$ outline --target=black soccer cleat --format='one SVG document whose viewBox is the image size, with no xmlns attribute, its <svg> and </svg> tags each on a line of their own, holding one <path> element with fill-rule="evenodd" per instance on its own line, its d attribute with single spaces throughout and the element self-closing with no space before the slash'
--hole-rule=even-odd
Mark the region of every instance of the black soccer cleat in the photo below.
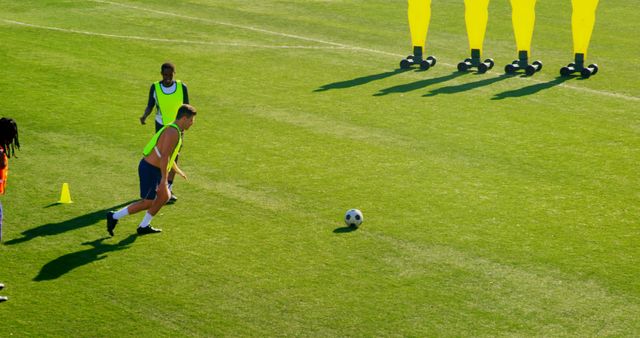
<svg viewBox="0 0 640 338">
<path fill-rule="evenodd" d="M 114 230 L 118 222 L 118 220 L 114 218 L 114 214 L 116 214 L 112 211 L 111 211 L 109 212 L 108 212 L 106 217 L 107 219 L 107 229 L 108 233 L 112 236 L 114 236 Z"/>
<path fill-rule="evenodd" d="M 7 301 L 9 299 L 5 296 L 0 296 L 0 303 L 3 302 Z"/>
<path fill-rule="evenodd" d="M 138 235 L 142 235 L 149 234 L 158 233 L 163 232 L 161 231 L 163 230 L 154 228 L 150 225 L 149 225 L 145 227 L 138 227 L 137 230 Z"/>
<path fill-rule="evenodd" d="M 177 196 L 176 196 L 172 193 L 171 192 L 171 196 L 170 198 L 167 202 L 166 204 L 172 204 L 176 203 L 178 199 Z"/>
<path fill-rule="evenodd" d="M 0 290 L 4 289 L 5 285 L 2 283 L 0 283 Z"/>
</svg>

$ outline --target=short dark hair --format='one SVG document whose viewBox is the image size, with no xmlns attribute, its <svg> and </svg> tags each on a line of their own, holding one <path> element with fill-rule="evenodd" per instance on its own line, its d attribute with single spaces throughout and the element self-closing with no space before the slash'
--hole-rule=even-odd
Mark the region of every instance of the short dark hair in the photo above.
<svg viewBox="0 0 640 338">
<path fill-rule="evenodd" d="M 185 116 L 189 118 L 196 115 L 197 113 L 196 108 L 188 104 L 184 104 L 179 107 L 177 114 L 176 119 L 177 120 Z"/>
<path fill-rule="evenodd" d="M 0 144 L 4 149 L 4 151 L 8 158 L 10 158 L 14 154 L 15 150 L 20 148 L 20 145 L 18 135 L 18 128 L 17 124 L 14 119 L 2 117 L 0 120 Z"/>
<path fill-rule="evenodd" d="M 162 64 L 161 68 L 161 72 L 164 72 L 165 69 L 168 69 L 174 72 L 175 72 L 175 65 L 173 63 L 169 62 L 166 62 Z"/>
</svg>

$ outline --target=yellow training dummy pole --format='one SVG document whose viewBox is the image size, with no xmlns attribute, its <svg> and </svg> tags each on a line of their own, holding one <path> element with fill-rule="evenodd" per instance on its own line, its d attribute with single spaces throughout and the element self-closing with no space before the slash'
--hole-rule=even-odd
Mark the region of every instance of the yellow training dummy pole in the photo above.
<svg viewBox="0 0 640 338">
<path fill-rule="evenodd" d="M 516 43 L 518 54 L 518 60 L 514 60 L 511 64 L 505 66 L 505 72 L 511 74 L 521 69 L 525 70 L 526 75 L 531 76 L 542 69 L 542 63 L 539 61 L 535 61 L 531 64 L 528 63 L 528 59 L 531 52 L 531 44 L 535 22 L 535 8 L 536 0 L 510 0 L 512 9 L 512 21 Z"/>
<path fill-rule="evenodd" d="M 584 67 L 588 48 L 595 23 L 596 11 L 598 4 L 598 0 L 572 0 L 572 19 L 573 49 L 575 61 L 559 71 L 562 76 L 568 76 L 575 72 L 579 72 L 583 78 L 588 78 L 592 75 L 596 74 L 598 70 L 598 66 L 594 64 Z"/>
<path fill-rule="evenodd" d="M 422 70 L 426 70 L 435 65 L 436 61 L 435 57 L 430 56 L 423 60 L 423 56 L 425 53 L 425 46 L 431 15 L 431 0 L 408 0 L 408 17 L 413 49 L 413 54 L 400 61 L 400 68 L 407 69 L 413 65 L 418 64 Z"/>
<path fill-rule="evenodd" d="M 479 73 L 484 73 L 493 67 L 494 63 L 492 59 L 487 59 L 481 63 L 482 49 L 488 18 L 488 10 L 489 0 L 465 0 L 465 20 L 470 49 L 471 51 L 471 58 L 468 58 L 458 64 L 458 70 L 462 72 L 466 71 L 470 68 L 477 67 Z"/>
</svg>

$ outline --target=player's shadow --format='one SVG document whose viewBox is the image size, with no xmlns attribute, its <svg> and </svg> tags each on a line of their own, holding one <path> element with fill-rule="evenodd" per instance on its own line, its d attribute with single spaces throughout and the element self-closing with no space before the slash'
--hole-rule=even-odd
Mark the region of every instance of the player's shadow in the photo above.
<svg viewBox="0 0 640 338">
<path fill-rule="evenodd" d="M 408 71 L 408 69 L 397 69 L 392 71 L 376 74 L 360 77 L 353 79 L 344 81 L 336 82 L 324 85 L 313 91 L 318 92 L 325 91 L 333 89 L 342 89 L 349 88 L 369 83 L 374 81 L 379 80 L 390 77 L 394 75 L 402 73 Z"/>
<path fill-rule="evenodd" d="M 477 88 L 485 86 L 510 78 L 515 76 L 508 74 L 503 74 L 499 76 L 487 78 L 482 80 L 468 83 L 464 83 L 459 85 L 449 86 L 439 88 L 432 90 L 428 93 L 423 95 L 423 97 L 428 97 L 435 96 L 441 94 L 454 94 L 463 92 L 471 90 Z"/>
<path fill-rule="evenodd" d="M 118 209 L 131 203 L 131 201 L 110 208 L 99 210 L 64 221 L 55 223 L 49 223 L 26 230 L 21 233 L 22 237 L 13 239 L 5 242 L 4 245 L 12 245 L 22 243 L 33 239 L 39 237 L 51 236 L 93 225 L 98 222 L 106 220 L 106 213 L 111 210 Z"/>
<path fill-rule="evenodd" d="M 133 234 L 128 237 L 115 244 L 104 244 L 103 241 L 110 237 L 105 237 L 94 241 L 82 243 L 82 245 L 89 245 L 91 248 L 67 254 L 57 258 L 48 263 L 43 266 L 38 274 L 33 280 L 36 281 L 43 281 L 56 279 L 73 270 L 84 265 L 103 259 L 107 257 L 106 253 L 127 249 L 134 243 L 139 235 Z"/>
<path fill-rule="evenodd" d="M 352 232 L 357 230 L 359 228 L 355 227 L 346 226 L 344 227 L 340 227 L 333 230 L 333 233 L 339 234 L 342 233 L 347 233 Z"/>
<path fill-rule="evenodd" d="M 559 76 L 552 80 L 547 82 L 539 83 L 525 87 L 513 90 L 506 91 L 501 93 L 495 94 L 492 100 L 501 100 L 507 98 L 512 98 L 525 96 L 535 94 L 539 92 L 553 87 L 559 85 L 568 80 L 572 77 L 565 77 Z"/>
<path fill-rule="evenodd" d="M 377 93 L 372 96 L 382 96 L 394 93 L 404 93 L 424 88 L 429 86 L 448 81 L 465 74 L 461 72 L 456 71 L 450 74 L 438 77 L 421 80 L 406 84 L 391 87 L 382 89 Z"/>
</svg>

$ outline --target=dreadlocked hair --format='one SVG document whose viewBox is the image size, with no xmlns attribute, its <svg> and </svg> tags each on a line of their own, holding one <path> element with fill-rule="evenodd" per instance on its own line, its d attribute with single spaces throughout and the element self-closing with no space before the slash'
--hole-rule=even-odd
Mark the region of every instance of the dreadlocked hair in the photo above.
<svg viewBox="0 0 640 338">
<path fill-rule="evenodd" d="M 4 118 L 0 118 L 0 144 L 3 148 L 8 158 L 15 154 L 15 149 L 19 149 L 20 145 L 18 135 L 18 126 L 14 119 L 2 117 Z"/>
</svg>

